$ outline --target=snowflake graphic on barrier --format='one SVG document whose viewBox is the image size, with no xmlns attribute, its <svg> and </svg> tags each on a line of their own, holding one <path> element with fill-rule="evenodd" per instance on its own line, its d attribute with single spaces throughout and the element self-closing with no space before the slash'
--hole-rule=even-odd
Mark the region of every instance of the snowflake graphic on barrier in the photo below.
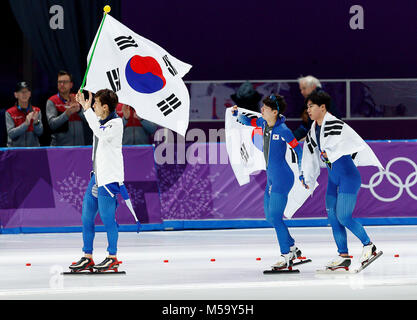
<svg viewBox="0 0 417 320">
<path fill-rule="evenodd" d="M 184 173 L 185 169 L 185 165 L 180 165 L 177 164 L 173 165 L 163 165 L 159 166 L 158 174 L 160 191 L 165 192 L 169 190 L 178 180 Z"/>
<path fill-rule="evenodd" d="M 199 219 L 206 218 L 210 215 L 214 215 L 218 217 L 224 216 L 216 211 L 218 210 L 212 208 L 212 201 L 211 184 L 218 175 L 211 176 L 202 174 L 204 169 L 202 165 L 197 164 L 195 165 L 190 165 L 187 170 L 174 166 L 172 171 L 168 170 L 161 174 L 161 186 L 164 191 L 161 195 L 161 203 L 163 219 Z M 177 181 L 173 182 L 174 178 Z"/>
<path fill-rule="evenodd" d="M 70 176 L 60 181 L 57 181 L 58 189 L 58 194 L 60 198 L 59 200 L 67 203 L 74 207 L 77 211 L 82 212 L 82 204 L 84 195 L 88 185 L 88 181 L 79 176 L 78 177 L 73 171 Z"/>
<path fill-rule="evenodd" d="M 131 200 L 132 204 L 134 207 L 138 207 L 141 205 L 145 205 L 144 190 L 140 189 L 141 188 L 136 188 L 131 184 L 125 184 L 128 191 L 129 197 Z M 125 203 L 124 199 L 123 201 L 122 199 L 123 203 Z"/>
</svg>

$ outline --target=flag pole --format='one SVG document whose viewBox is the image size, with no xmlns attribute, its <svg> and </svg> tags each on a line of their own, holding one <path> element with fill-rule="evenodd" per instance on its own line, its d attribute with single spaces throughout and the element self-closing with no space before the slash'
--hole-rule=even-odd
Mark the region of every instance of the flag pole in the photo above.
<svg viewBox="0 0 417 320">
<path fill-rule="evenodd" d="M 92 53 L 89 60 L 87 67 L 82 84 L 81 85 L 80 91 L 82 94 L 85 83 L 88 72 L 91 64 L 95 49 L 101 32 L 104 21 L 108 13 L 110 12 L 111 8 L 109 5 L 106 5 L 103 9 L 104 13 L 99 29 L 97 37 L 93 47 Z"/>
</svg>

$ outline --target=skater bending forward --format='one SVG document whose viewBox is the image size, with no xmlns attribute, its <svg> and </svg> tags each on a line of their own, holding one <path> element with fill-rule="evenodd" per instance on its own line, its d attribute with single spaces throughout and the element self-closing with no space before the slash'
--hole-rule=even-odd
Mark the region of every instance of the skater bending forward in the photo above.
<svg viewBox="0 0 417 320">
<path fill-rule="evenodd" d="M 346 227 L 363 243 L 363 249 L 360 261 L 363 266 L 376 254 L 376 247 L 371 241 L 363 226 L 356 220 L 352 216 L 361 184 L 361 177 L 357 166 L 366 166 L 371 165 L 383 168 L 376 156 L 364 140 L 351 128 L 345 123 L 331 114 L 327 111 L 330 105 L 331 97 L 324 91 L 312 92 L 306 99 L 308 116 L 314 121 L 304 143 L 303 150 L 302 168 L 306 183 L 312 191 L 320 172 L 320 167 L 327 167 L 328 173 L 328 182 L 325 200 L 325 205 L 332 231 L 339 255 L 324 267 L 328 270 L 340 269 L 348 271 L 351 263 L 348 250 Z"/>
<path fill-rule="evenodd" d="M 77 92 L 76 101 L 82 105 L 85 117 L 94 135 L 92 158 L 93 168 L 90 181 L 84 196 L 82 210 L 82 225 L 83 247 L 84 256 L 77 263 L 70 266 L 71 271 L 93 270 L 102 271 L 112 270 L 116 272 L 119 265 L 117 257 L 118 226 L 115 219 L 115 214 L 117 206 L 117 195 L 124 180 L 124 170 L 122 150 L 123 126 L 122 118 L 118 117 L 115 111 L 118 101 L 117 94 L 107 88 L 96 92 L 92 108 L 92 95 L 90 91 L 86 101 L 83 93 Z M 95 218 L 98 212 L 106 230 L 108 243 L 108 256 L 100 264 L 95 264 L 93 260 L 93 242 L 95 234 Z"/>
<path fill-rule="evenodd" d="M 283 97 L 279 95 L 272 94 L 263 100 L 263 105 L 261 109 L 262 117 L 253 119 L 249 118 L 242 114 L 238 115 L 237 106 L 232 107 L 233 116 L 238 116 L 238 121 L 245 125 L 257 127 L 261 127 L 263 132 L 263 151 L 266 164 L 267 182 L 264 197 L 264 210 L 266 219 L 274 228 L 276 232 L 281 253 L 281 259 L 271 267 L 275 270 L 291 269 L 293 264 L 293 260 L 301 256 L 301 252 L 295 245 L 295 241 L 291 236 L 287 227 L 283 220 L 283 215 L 287 204 L 288 194 L 294 183 L 294 175 L 285 158 L 287 147 L 287 143 L 295 150 L 298 159 L 299 169 L 301 169 L 302 148 L 298 143 L 290 129 L 285 125 L 285 117 L 281 114 L 285 111 L 286 103 Z M 302 178 L 300 171 L 300 179 Z"/>
</svg>

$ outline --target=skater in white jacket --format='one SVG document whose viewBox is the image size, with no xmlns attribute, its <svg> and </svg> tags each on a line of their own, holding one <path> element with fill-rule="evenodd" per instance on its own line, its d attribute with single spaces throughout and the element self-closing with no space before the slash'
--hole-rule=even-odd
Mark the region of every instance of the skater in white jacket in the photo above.
<svg viewBox="0 0 417 320">
<path fill-rule="evenodd" d="M 112 90 L 104 89 L 95 93 L 93 108 L 91 104 L 93 99 L 90 91 L 86 101 L 83 93 L 77 92 L 76 101 L 82 105 L 85 117 L 94 135 L 92 159 L 93 167 L 91 178 L 84 197 L 82 210 L 83 256 L 80 261 L 70 266 L 71 271 L 93 270 L 102 271 L 117 271 L 119 264 L 117 257 L 118 226 L 115 219 L 117 204 L 116 196 L 119 192 L 124 180 L 124 168 L 122 151 L 123 123 L 122 119 L 117 115 L 115 110 L 118 102 L 118 97 Z M 107 233 L 108 247 L 108 255 L 102 263 L 95 265 L 93 259 L 93 243 L 95 232 L 95 226 L 94 221 L 98 211 Z"/>
</svg>

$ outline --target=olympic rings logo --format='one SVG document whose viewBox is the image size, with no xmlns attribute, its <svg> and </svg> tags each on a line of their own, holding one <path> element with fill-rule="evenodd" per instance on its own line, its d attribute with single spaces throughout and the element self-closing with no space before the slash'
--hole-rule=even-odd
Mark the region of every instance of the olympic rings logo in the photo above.
<svg viewBox="0 0 417 320">
<path fill-rule="evenodd" d="M 369 189 L 373 196 L 377 199 L 384 202 L 392 202 L 397 200 L 402 194 L 405 189 L 408 194 L 412 199 L 417 200 L 417 196 L 409 189 L 417 183 L 417 166 L 415 162 L 407 158 L 403 157 L 398 157 L 388 161 L 385 171 L 379 168 L 379 172 L 375 173 L 370 179 L 368 185 L 362 183 L 361 187 Z M 376 187 L 381 183 L 385 176 L 391 184 L 399 189 L 397 194 L 390 198 L 380 197 L 382 196 L 378 195 L 374 189 Z M 414 169 L 414 172 L 408 175 L 404 183 L 398 175 L 390 171 L 391 166 L 395 163 L 402 161 L 409 163 Z"/>
</svg>

